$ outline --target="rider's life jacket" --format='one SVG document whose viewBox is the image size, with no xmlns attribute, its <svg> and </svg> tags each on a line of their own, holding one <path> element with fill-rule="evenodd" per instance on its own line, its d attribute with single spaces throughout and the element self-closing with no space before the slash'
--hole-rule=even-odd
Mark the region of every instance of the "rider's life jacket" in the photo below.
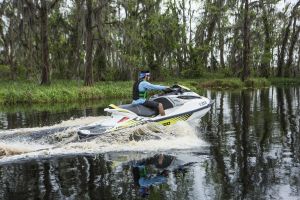
<svg viewBox="0 0 300 200">
<path fill-rule="evenodd" d="M 137 99 L 142 98 L 146 99 L 147 97 L 147 93 L 146 89 L 145 91 L 139 91 L 139 84 L 145 79 L 140 79 L 134 83 L 133 88 L 133 100 L 139 100 Z"/>
</svg>

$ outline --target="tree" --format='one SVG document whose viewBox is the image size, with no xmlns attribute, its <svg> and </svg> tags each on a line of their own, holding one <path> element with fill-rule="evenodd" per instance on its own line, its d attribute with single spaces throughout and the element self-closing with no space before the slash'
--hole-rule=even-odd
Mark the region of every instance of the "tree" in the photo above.
<svg viewBox="0 0 300 200">
<path fill-rule="evenodd" d="M 10 69 L 10 78 L 11 80 L 15 80 L 17 76 L 17 66 L 15 61 L 16 59 L 16 48 L 17 44 L 20 40 L 19 39 L 18 31 L 19 23 L 19 12 L 14 12 L 15 8 L 16 8 L 16 4 L 9 2 L 3 1 L 5 2 L 2 2 L 1 10 L 1 14 L 0 16 L 2 16 L 2 12 L 4 11 L 6 16 L 7 16 L 7 30 L 5 31 L 4 29 L 3 22 L 1 23 L 0 28 L 0 36 L 3 44 L 4 62 L 4 63 L 8 65 Z"/>
<path fill-rule="evenodd" d="M 250 46 L 249 37 L 249 18 L 248 14 L 249 10 L 249 0 L 245 0 L 244 3 L 244 17 L 243 34 L 243 70 L 241 78 L 242 81 L 244 81 L 248 78 L 250 74 L 249 63 Z"/>
<path fill-rule="evenodd" d="M 88 0 L 15 0 L 11 1 L 3 0 L 0 4 L 0 59 L 10 79 L 40 79 L 42 84 L 50 84 L 51 78 L 84 80 L 84 85 L 92 85 L 94 81 L 111 80 L 129 80 L 135 78 L 139 69 L 150 68 L 155 78 L 164 79 L 163 73 L 171 75 L 197 78 L 208 72 L 214 72 L 219 70 L 227 76 L 235 76 L 244 80 L 252 74 L 267 77 L 274 75 L 275 68 L 277 76 L 296 76 L 295 65 L 299 66 L 299 10 L 300 2 L 287 3 L 283 12 L 277 8 L 280 0 L 237 1 L 209 0 L 204 1 L 194 0 L 139 0 L 104 0 L 100 1 Z"/>
<path fill-rule="evenodd" d="M 85 29 L 84 24 L 84 17 L 85 15 L 84 10 L 84 6 L 85 2 L 80 0 L 73 0 L 73 6 L 68 17 L 68 19 L 66 19 L 67 27 L 67 31 L 69 32 L 69 36 L 68 43 L 70 45 L 68 55 L 68 63 L 69 67 L 68 73 L 71 73 L 67 76 L 71 78 L 75 78 L 79 81 L 81 78 L 80 74 L 81 70 L 80 71 L 83 61 L 83 56 L 82 56 L 84 49 L 82 48 L 83 44 L 83 30 Z"/>
<path fill-rule="evenodd" d="M 293 29 L 293 33 L 292 31 L 290 45 L 288 53 L 288 58 L 287 62 L 285 66 L 285 77 L 290 77 L 291 71 L 291 66 L 293 62 L 294 52 L 294 50 L 296 43 L 297 42 L 300 30 L 300 26 L 298 25 L 297 27 L 297 20 L 298 19 L 294 18 Z"/>
<path fill-rule="evenodd" d="M 271 30 L 268 13 L 266 9 L 265 2 L 265 0 L 260 0 L 259 3 L 259 5 L 262 10 L 262 18 L 263 22 L 265 39 L 264 44 L 264 49 L 262 57 L 261 65 L 260 70 L 260 75 L 266 78 L 270 77 L 269 76 L 269 72 L 271 57 L 271 47 L 272 43 L 271 36 L 270 34 Z"/>
<path fill-rule="evenodd" d="M 93 85 L 93 69 L 92 65 L 93 55 L 93 41 L 92 22 L 92 0 L 86 0 L 86 8 L 87 6 L 86 15 L 86 54 L 85 61 L 86 59 L 85 66 L 84 86 L 89 86 Z"/>
<path fill-rule="evenodd" d="M 228 6 L 239 8 L 236 10 L 234 9 L 235 14 L 234 15 L 235 19 L 235 23 L 233 26 L 233 36 L 228 40 L 231 41 L 230 48 L 229 60 L 228 64 L 231 68 L 234 75 L 240 77 L 241 72 L 242 60 L 242 52 L 238 50 L 242 48 L 242 31 L 241 27 L 243 27 L 243 22 L 244 20 L 242 16 L 243 4 L 241 2 L 239 6 L 239 1 L 237 1 L 232 3 Z"/>
<path fill-rule="evenodd" d="M 212 52 L 213 48 L 212 42 L 218 22 L 220 26 L 220 20 L 222 13 L 224 1 L 222 0 L 213 0 L 212 2 L 210 1 L 206 1 L 205 6 L 205 10 L 204 19 L 201 26 L 199 26 L 197 32 L 198 32 L 196 37 L 199 38 L 197 46 L 200 52 L 199 60 L 202 66 L 206 68 L 208 65 L 207 61 L 209 53 Z"/>
<path fill-rule="evenodd" d="M 41 84 L 44 85 L 50 84 L 50 74 L 49 57 L 48 38 L 48 15 L 47 17 L 48 12 L 46 0 L 41 0 L 40 14 L 41 22 L 41 38 L 42 44 L 41 42 L 42 48 L 42 66 L 43 64 L 42 71 Z"/>
<path fill-rule="evenodd" d="M 45 0 L 41 0 L 39 4 L 36 0 L 35 5 L 32 1 L 28 0 L 25 0 L 28 6 L 29 6 L 39 11 L 40 23 L 40 34 L 41 40 L 42 60 L 41 64 L 42 66 L 41 81 L 41 85 L 48 85 L 51 83 L 49 57 L 49 53 L 48 34 L 48 11 L 54 8 L 54 6 L 61 0 L 53 0 L 49 2 Z"/>
<path fill-rule="evenodd" d="M 290 32 L 290 26 L 292 25 L 293 19 L 297 13 L 298 8 L 300 5 L 300 1 L 298 1 L 294 6 L 291 12 L 291 14 L 288 21 L 288 25 L 285 27 L 285 31 L 283 32 L 283 36 L 280 51 L 278 57 L 278 66 L 277 64 L 278 69 L 277 76 L 279 77 L 283 76 L 283 70 L 285 58 L 286 45 L 287 45 Z"/>
</svg>

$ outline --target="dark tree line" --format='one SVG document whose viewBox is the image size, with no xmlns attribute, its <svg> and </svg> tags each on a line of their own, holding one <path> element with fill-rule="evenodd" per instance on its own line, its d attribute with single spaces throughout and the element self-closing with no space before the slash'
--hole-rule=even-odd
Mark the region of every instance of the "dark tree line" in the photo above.
<svg viewBox="0 0 300 200">
<path fill-rule="evenodd" d="M 113 80 L 129 80 L 135 78 L 138 70 L 148 68 L 153 72 L 155 79 L 163 79 L 167 77 L 198 77 L 205 76 L 206 72 L 217 72 L 229 76 L 235 76 L 245 80 L 250 76 L 267 77 L 274 76 L 283 77 L 295 77 L 300 75 L 300 44 L 299 40 L 300 26 L 300 2 L 292 3 L 275 0 L 260 0 L 256 1 L 244 0 L 178 0 L 83 0 L 1 0 L 0 8 L 0 78 L 40 80 L 41 84 L 50 84 L 52 79 L 71 79 L 84 80 L 85 85 L 92 85 L 94 81 Z"/>
</svg>

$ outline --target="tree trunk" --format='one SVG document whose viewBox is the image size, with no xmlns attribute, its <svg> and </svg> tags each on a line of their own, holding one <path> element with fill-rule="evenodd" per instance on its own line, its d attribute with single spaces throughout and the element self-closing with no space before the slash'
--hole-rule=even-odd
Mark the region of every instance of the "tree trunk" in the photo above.
<svg viewBox="0 0 300 200">
<path fill-rule="evenodd" d="M 33 70 L 32 68 L 34 60 L 33 62 L 33 47 L 31 37 L 32 39 L 31 30 L 28 30 L 28 35 L 27 42 L 28 48 L 28 52 L 27 56 L 28 56 L 26 60 L 26 78 L 27 80 L 31 80 L 31 78 Z"/>
<path fill-rule="evenodd" d="M 188 10 L 189 14 L 189 44 L 193 43 L 192 42 L 192 20 L 194 11 L 193 13 L 192 11 L 192 7 L 191 0 L 189 0 L 189 12 Z"/>
<path fill-rule="evenodd" d="M 17 68 L 15 63 L 14 62 L 14 48 L 11 40 L 10 38 L 9 45 L 9 49 L 8 60 L 8 64 L 10 68 L 11 80 L 14 80 L 12 81 L 16 80 L 17 74 Z"/>
<path fill-rule="evenodd" d="M 71 32 L 69 41 L 71 42 L 71 46 L 72 50 L 70 51 L 68 65 L 68 72 L 70 73 L 68 76 L 79 81 L 80 79 L 80 67 L 81 63 L 80 54 L 80 49 L 82 41 L 82 30 L 85 28 L 81 26 L 83 19 L 82 19 L 84 15 L 82 14 L 84 2 L 77 0 L 75 2 L 74 0 L 75 12 L 75 18 L 76 22 L 72 28 L 71 27 Z"/>
<path fill-rule="evenodd" d="M 218 30 L 219 38 L 218 37 L 219 41 L 219 46 L 220 52 L 219 50 L 220 60 L 220 65 L 223 69 L 225 67 L 224 56 L 224 39 L 223 28 L 221 24 L 221 16 L 218 21 L 218 28 L 219 32 Z"/>
<path fill-rule="evenodd" d="M 265 37 L 264 50 L 261 62 L 260 73 L 261 76 L 267 78 L 268 78 L 270 73 L 269 72 L 271 57 L 271 45 L 270 29 L 270 25 L 268 19 L 268 14 L 265 7 L 264 2 L 264 0 L 260 0 L 259 5 L 262 10 L 263 14 L 262 18 L 263 18 L 264 31 Z"/>
<path fill-rule="evenodd" d="M 12 26 L 13 28 L 12 22 L 14 20 L 10 19 L 10 24 L 8 28 L 8 32 L 6 38 L 3 33 L 1 33 L 4 47 L 4 63 L 8 65 L 10 70 L 10 78 L 11 80 L 15 80 L 16 78 L 16 69 L 14 63 L 14 51 L 13 42 L 12 40 L 14 32 Z"/>
<path fill-rule="evenodd" d="M 183 17 L 182 15 L 183 19 L 183 29 L 182 40 L 182 44 L 183 58 L 184 62 L 182 63 L 182 58 L 180 59 L 181 61 L 179 65 L 179 67 L 180 73 L 183 67 L 182 64 L 184 63 L 186 63 L 187 57 L 187 35 L 186 30 L 187 24 L 185 8 L 185 0 L 182 0 L 182 9 Z"/>
<path fill-rule="evenodd" d="M 204 56 L 203 54 L 204 54 L 203 50 L 200 50 L 204 47 L 205 43 L 205 36 L 206 30 L 205 32 L 206 26 L 206 21 L 208 20 L 208 16 L 209 14 L 207 9 L 204 9 L 204 11 L 202 19 L 203 19 L 201 23 L 197 26 L 195 36 L 195 44 L 196 48 L 192 48 L 191 51 L 191 59 L 193 67 L 193 71 L 197 70 L 198 67 L 199 69 L 199 65 L 205 66 L 207 65 L 203 65 L 203 60 L 202 60 Z M 207 3 L 211 3 L 210 0 L 209 0 L 205 2 Z"/>
<path fill-rule="evenodd" d="M 231 47 L 229 58 L 229 66 L 233 69 L 230 71 L 232 71 L 234 75 L 240 77 L 241 75 L 242 68 L 241 67 L 242 65 L 241 60 L 242 55 L 241 51 L 237 51 L 239 50 L 241 45 L 240 34 L 241 29 L 240 24 L 242 24 L 242 20 L 243 21 L 241 12 L 243 9 L 243 3 L 241 3 L 239 7 L 239 9 L 237 9 L 237 13 L 235 13 L 235 24 L 233 32 L 233 41 Z M 237 3 L 236 7 L 238 7 L 239 0 Z"/>
<path fill-rule="evenodd" d="M 93 85 L 93 72 L 92 63 L 93 43 L 92 24 L 92 0 L 86 0 L 87 11 L 86 20 L 86 54 L 85 73 L 85 80 L 84 84 L 85 86 L 89 86 Z"/>
<path fill-rule="evenodd" d="M 205 68 L 206 66 L 207 68 L 207 60 L 210 50 L 209 50 L 210 48 L 209 47 L 210 43 L 213 38 L 214 31 L 216 26 L 217 20 L 217 16 L 215 15 L 213 15 L 209 23 L 207 33 L 207 37 L 205 41 L 204 42 L 204 48 L 205 48 L 203 53 L 202 56 L 202 60 Z M 207 48 L 209 49 L 206 49 Z"/>
<path fill-rule="evenodd" d="M 249 65 L 249 55 L 250 51 L 249 34 L 249 18 L 248 14 L 249 8 L 249 0 L 245 0 L 244 17 L 243 34 L 244 35 L 243 42 L 243 70 L 241 80 L 244 81 L 248 78 L 250 74 Z"/>
<path fill-rule="evenodd" d="M 299 25 L 297 28 L 297 21 L 295 17 L 293 25 L 293 32 L 291 36 L 290 47 L 289 46 L 288 58 L 285 68 L 285 77 L 289 77 L 290 75 L 291 70 L 291 66 L 293 62 L 294 52 L 294 48 L 298 39 L 299 34 L 300 30 L 300 29 Z"/>
<path fill-rule="evenodd" d="M 297 69 L 295 74 L 296 76 L 300 75 L 300 49 L 298 50 L 298 62 L 297 62 Z M 300 47 L 299 47 L 300 48 Z"/>
<path fill-rule="evenodd" d="M 281 77 L 283 74 L 283 69 L 284 61 L 286 46 L 287 44 L 290 31 L 290 27 L 292 23 L 292 19 L 290 18 L 289 22 L 286 28 L 285 27 L 284 35 L 282 41 L 282 43 L 278 57 L 278 62 L 277 66 L 278 68 L 277 77 Z"/>
<path fill-rule="evenodd" d="M 47 31 L 48 25 L 48 17 L 47 4 L 46 0 L 41 0 L 40 16 L 41 20 L 41 33 L 42 51 L 42 68 L 41 85 L 49 85 L 50 83 L 50 73 L 49 58 L 48 39 L 48 29 Z"/>
</svg>

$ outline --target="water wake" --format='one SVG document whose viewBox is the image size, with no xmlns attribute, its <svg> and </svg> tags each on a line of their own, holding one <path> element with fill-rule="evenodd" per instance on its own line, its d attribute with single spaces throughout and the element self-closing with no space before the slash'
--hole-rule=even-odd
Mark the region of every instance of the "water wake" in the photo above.
<svg viewBox="0 0 300 200">
<path fill-rule="evenodd" d="M 30 157 L 49 156 L 67 154 L 94 153 L 133 151 L 151 152 L 178 149 L 191 149 L 206 146 L 207 144 L 198 137 L 194 128 L 185 122 L 180 122 L 172 126 L 165 127 L 155 123 L 150 123 L 114 132 L 104 134 L 94 138 L 85 140 L 79 140 L 77 133 L 78 128 L 85 125 L 97 122 L 106 118 L 104 117 L 87 118 L 67 121 L 51 127 L 47 127 L 30 129 L 22 129 L 3 132 L 0 132 L 0 162 L 15 159 L 26 157 Z"/>
</svg>

